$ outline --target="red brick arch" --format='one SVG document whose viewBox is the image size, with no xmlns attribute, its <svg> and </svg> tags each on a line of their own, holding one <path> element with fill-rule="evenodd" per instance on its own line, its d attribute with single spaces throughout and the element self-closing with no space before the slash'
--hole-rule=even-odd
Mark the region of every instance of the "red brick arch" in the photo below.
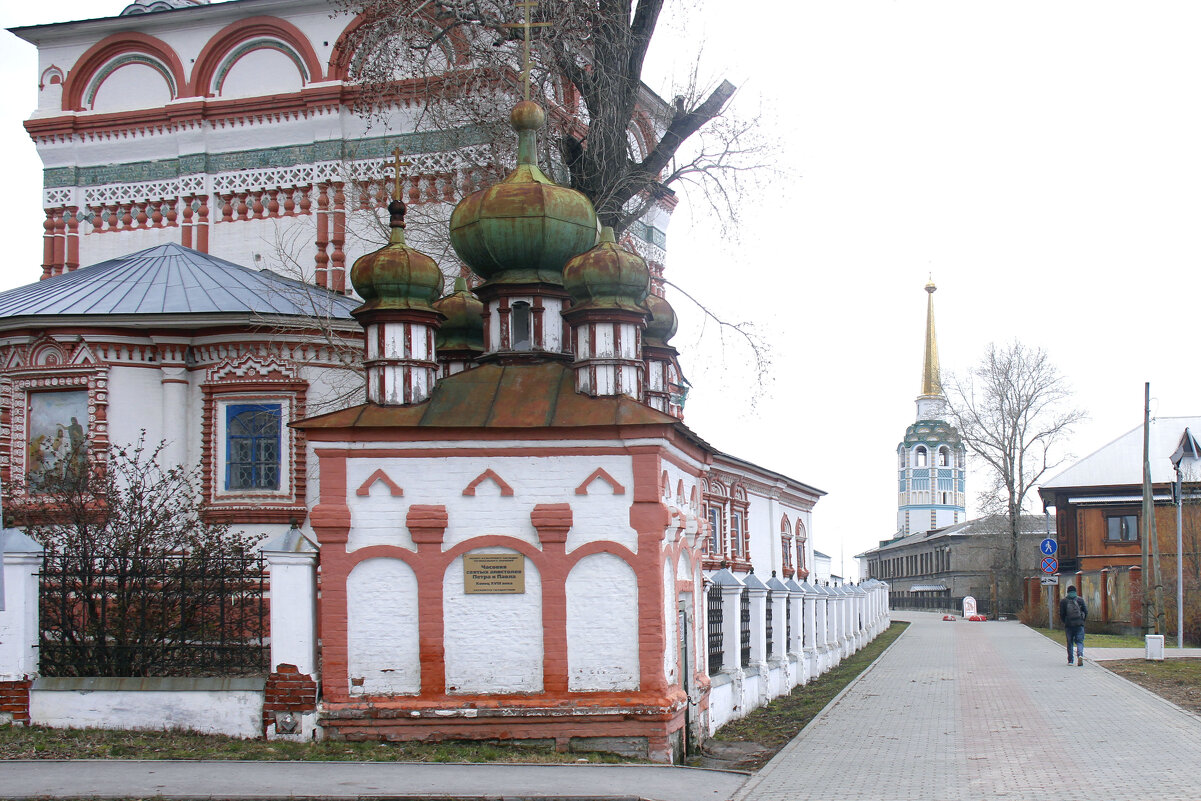
<svg viewBox="0 0 1201 801">
<path fill-rule="evenodd" d="M 192 70 L 191 89 L 194 94 L 200 96 L 212 96 L 215 92 L 212 82 L 218 69 L 227 55 L 242 42 L 258 37 L 269 37 L 278 40 L 287 45 L 304 64 L 309 74 L 308 83 L 324 80 L 322 65 L 308 37 L 293 24 L 278 18 L 266 16 L 257 16 L 236 21 L 227 26 L 212 37 L 201 51 Z"/>
<path fill-rule="evenodd" d="M 169 71 L 175 83 L 175 97 L 187 96 L 191 93 L 180 58 L 170 46 L 155 37 L 136 32 L 119 32 L 106 37 L 87 50 L 70 70 L 64 83 L 62 109 L 68 111 L 83 111 L 83 95 L 95 75 L 105 63 L 117 56 L 125 54 L 140 54 L 158 62 Z"/>
</svg>

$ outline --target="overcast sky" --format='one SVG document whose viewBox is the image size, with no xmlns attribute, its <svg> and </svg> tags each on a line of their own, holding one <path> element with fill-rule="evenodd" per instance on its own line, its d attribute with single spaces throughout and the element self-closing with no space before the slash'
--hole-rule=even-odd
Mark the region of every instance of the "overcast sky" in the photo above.
<svg viewBox="0 0 1201 801">
<path fill-rule="evenodd" d="M 730 0 L 707 0 L 670 25 L 647 80 L 667 96 L 671 69 L 683 76 L 699 43 L 706 77 L 727 77 L 741 88 L 735 106 L 742 114 L 762 113 L 764 132 L 780 144 L 779 168 L 769 181 L 743 197 L 739 237 L 727 241 L 700 204 L 683 202 L 668 232 L 668 275 L 730 320 L 754 320 L 773 350 L 772 382 L 750 413 L 754 379 L 733 343 L 723 357 L 709 333 L 697 346 L 696 315 L 678 295 L 670 296 L 687 326 L 676 339 L 692 386 L 685 422 L 717 447 L 827 491 L 815 512 L 815 545 L 839 561 L 890 537 L 896 529 L 895 448 L 914 415 L 920 380 L 927 275 L 934 275 L 942 371 L 964 371 L 990 343 L 1018 339 L 1049 352 L 1091 417 L 1067 443 L 1072 454 L 1084 456 L 1140 423 L 1144 381 L 1152 382 L 1153 412 L 1161 416 L 1201 413 L 1198 371 L 1192 359 L 1201 212 L 1201 114 L 1196 97 L 1201 71 L 1201 3 L 1097 0 L 806 0 L 750 6 Z M 7 171 L 0 211 L 9 256 L 0 270 L 0 289 L 29 283 L 41 273 L 40 161 L 19 123 L 34 109 L 37 77 L 33 47 L 7 35 L 0 54 L 0 135 Z M 66 1 L 48 6 L 6 3 L 0 13 L 4 27 L 117 14 L 125 0 Z M 969 514 L 985 477 L 970 475 Z"/>
</svg>

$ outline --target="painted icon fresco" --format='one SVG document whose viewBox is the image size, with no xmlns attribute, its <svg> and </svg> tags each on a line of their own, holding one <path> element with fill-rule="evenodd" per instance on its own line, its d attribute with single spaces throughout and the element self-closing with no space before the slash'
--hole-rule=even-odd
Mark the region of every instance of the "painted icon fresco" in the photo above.
<svg viewBox="0 0 1201 801">
<path fill-rule="evenodd" d="M 81 470 L 86 464 L 87 448 L 88 396 L 87 390 L 31 393 L 29 397 L 28 446 L 26 463 L 28 480 L 31 487 L 43 486 L 50 480 L 68 475 L 68 471 Z"/>
</svg>

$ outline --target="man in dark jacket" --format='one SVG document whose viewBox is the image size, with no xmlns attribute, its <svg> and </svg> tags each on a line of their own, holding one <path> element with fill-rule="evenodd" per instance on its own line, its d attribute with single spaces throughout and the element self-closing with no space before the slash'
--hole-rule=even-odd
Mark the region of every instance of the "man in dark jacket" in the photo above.
<svg viewBox="0 0 1201 801">
<path fill-rule="evenodd" d="M 1076 646 L 1075 657 L 1075 665 L 1083 666 L 1084 635 L 1085 631 L 1084 626 L 1088 611 L 1085 602 L 1077 595 L 1075 586 L 1068 586 L 1065 597 L 1061 599 L 1059 606 L 1059 616 L 1065 630 L 1067 647 L 1068 665 L 1073 665 L 1073 642 Z"/>
</svg>

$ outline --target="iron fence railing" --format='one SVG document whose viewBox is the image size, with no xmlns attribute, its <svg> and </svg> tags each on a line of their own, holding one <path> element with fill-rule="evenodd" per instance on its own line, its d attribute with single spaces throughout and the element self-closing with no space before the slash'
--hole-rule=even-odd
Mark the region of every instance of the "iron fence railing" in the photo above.
<svg viewBox="0 0 1201 801">
<path fill-rule="evenodd" d="M 765 640 L 765 651 L 764 658 L 770 658 L 773 651 L 774 636 L 773 629 L 773 590 L 768 590 L 766 597 Z"/>
<path fill-rule="evenodd" d="M 714 584 L 707 593 L 707 627 L 708 649 L 708 669 L 710 676 L 721 671 L 724 659 L 723 638 L 723 622 L 722 590 L 720 586 Z"/>
<path fill-rule="evenodd" d="M 751 649 L 750 637 L 751 625 L 750 596 L 748 589 L 742 589 L 740 596 L 740 618 L 741 646 L 740 663 L 743 668 L 748 667 L 750 663 Z"/>
<path fill-rule="evenodd" d="M 265 675 L 269 670 L 267 571 L 261 554 L 165 554 L 137 555 L 113 553 L 87 556 L 47 553 L 40 576 L 40 674 L 46 676 L 126 676 L 141 677 Z"/>
</svg>

